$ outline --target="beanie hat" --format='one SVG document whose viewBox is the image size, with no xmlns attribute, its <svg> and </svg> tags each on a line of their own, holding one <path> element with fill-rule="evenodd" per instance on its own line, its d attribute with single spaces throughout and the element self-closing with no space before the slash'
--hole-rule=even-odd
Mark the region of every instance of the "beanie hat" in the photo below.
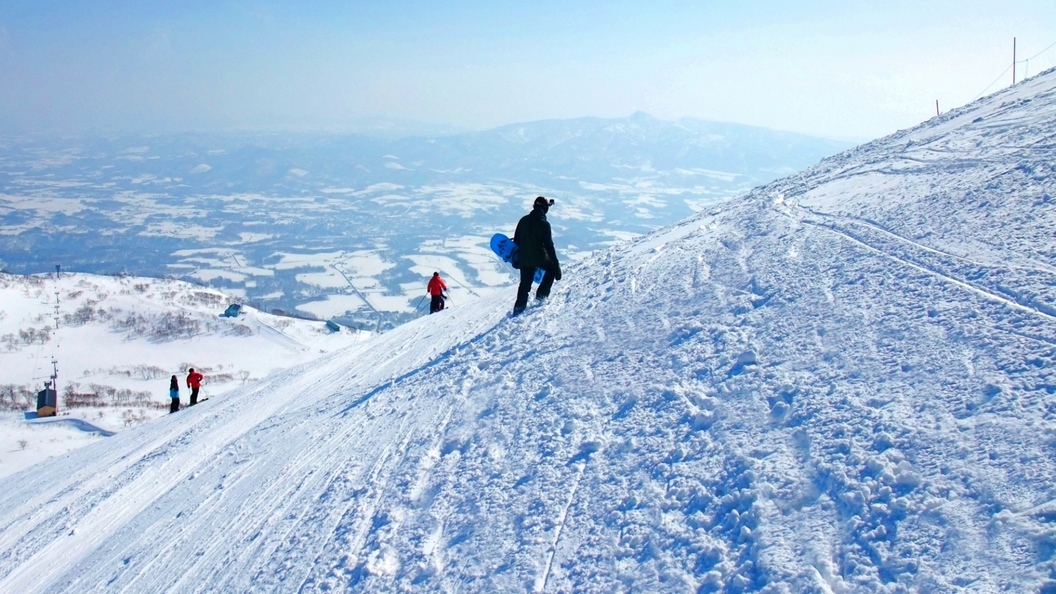
<svg viewBox="0 0 1056 594">
<path fill-rule="evenodd" d="M 535 200 L 533 204 L 533 208 L 543 208 L 544 212 L 548 211 L 549 206 L 550 206 L 555 202 L 551 199 L 549 200 L 542 196 L 538 196 Z"/>
</svg>

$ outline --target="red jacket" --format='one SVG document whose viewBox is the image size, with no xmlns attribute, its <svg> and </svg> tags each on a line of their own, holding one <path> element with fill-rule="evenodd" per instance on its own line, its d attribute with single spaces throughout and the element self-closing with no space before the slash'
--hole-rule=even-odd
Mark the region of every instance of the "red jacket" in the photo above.
<svg viewBox="0 0 1056 594">
<path fill-rule="evenodd" d="M 204 378 L 204 375 L 199 372 L 195 371 L 190 373 L 189 373 L 186 379 L 187 386 L 191 388 L 197 388 L 201 386 L 201 382 Z"/>
<path fill-rule="evenodd" d="M 443 291 L 447 290 L 446 284 L 444 282 L 439 276 L 435 276 L 430 279 L 427 288 L 428 291 L 431 295 L 436 296 L 441 295 Z"/>
</svg>

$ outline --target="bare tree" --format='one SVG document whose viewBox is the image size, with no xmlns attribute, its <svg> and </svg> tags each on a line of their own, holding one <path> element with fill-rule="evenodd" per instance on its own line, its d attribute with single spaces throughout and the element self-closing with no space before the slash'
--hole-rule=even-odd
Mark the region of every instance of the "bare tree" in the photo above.
<svg viewBox="0 0 1056 594">
<path fill-rule="evenodd" d="M 20 386 L 19 390 L 25 404 L 25 409 L 30 409 L 35 408 L 36 402 L 36 393 L 31 390 Z"/>
</svg>

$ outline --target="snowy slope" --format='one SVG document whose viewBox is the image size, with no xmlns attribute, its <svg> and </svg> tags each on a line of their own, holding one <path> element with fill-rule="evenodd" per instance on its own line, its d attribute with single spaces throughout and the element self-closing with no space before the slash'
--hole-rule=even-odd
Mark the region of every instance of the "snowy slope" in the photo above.
<svg viewBox="0 0 1056 594">
<path fill-rule="evenodd" d="M 266 314 L 247 306 L 238 318 L 219 317 L 228 305 L 239 301 L 216 290 L 172 279 L 64 273 L 58 279 L 53 275 L 23 276 L 0 274 L 0 362 L 4 370 L 0 375 L 0 383 L 36 383 L 52 374 L 51 357 L 59 358 L 64 383 L 98 381 L 130 375 L 143 376 L 133 368 L 154 366 L 174 370 L 158 380 L 156 391 L 165 399 L 169 377 L 182 362 L 223 372 L 247 371 L 255 378 L 290 365 L 290 359 L 309 360 L 321 350 L 327 351 L 349 345 L 351 333 L 330 333 L 323 323 Z M 22 340 L 23 333 L 48 334 L 46 340 Z"/>
<path fill-rule="evenodd" d="M 1033 591 L 1054 586 L 1056 401 L 1056 321 L 1052 141 L 1056 127 L 1056 77 L 1051 72 L 924 125 L 851 151 L 682 223 L 571 266 L 549 302 L 509 319 L 514 289 L 416 321 L 218 400 L 86 447 L 41 469 L 0 480 L 0 592 L 144 591 L 657 591 L 878 592 Z"/>
<path fill-rule="evenodd" d="M 17 276 L 0 273 L 0 478 L 96 441 L 106 435 L 169 413 L 169 377 L 176 374 L 180 380 L 182 404 L 188 404 L 189 394 L 182 382 L 190 366 L 205 372 L 202 398 L 217 397 L 277 370 L 315 359 L 320 355 L 367 339 L 372 334 L 345 329 L 332 334 L 322 322 L 270 315 L 246 306 L 239 318 L 219 318 L 232 298 L 216 290 L 170 279 L 64 273 L 60 275 Z M 35 394 L 57 367 L 60 417 L 26 421 L 24 410 L 35 410 Z M 96 397 L 91 405 L 81 396 L 82 406 L 69 407 L 68 392 Z"/>
</svg>

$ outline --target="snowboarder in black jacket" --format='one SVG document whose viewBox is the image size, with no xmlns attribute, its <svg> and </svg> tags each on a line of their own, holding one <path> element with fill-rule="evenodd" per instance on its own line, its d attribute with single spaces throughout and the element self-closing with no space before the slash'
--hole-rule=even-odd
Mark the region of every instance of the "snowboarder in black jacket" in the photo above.
<svg viewBox="0 0 1056 594">
<path fill-rule="evenodd" d="M 544 270 L 544 276 L 536 292 L 536 299 L 542 300 L 548 297 L 554 280 L 561 280 L 561 271 L 554 247 L 550 225 L 546 218 L 547 211 L 554 201 L 541 196 L 535 199 L 532 212 L 521 218 L 516 228 L 514 239 L 518 252 L 516 267 L 520 269 L 520 282 L 513 314 L 518 315 L 525 309 L 537 267 Z"/>
</svg>

